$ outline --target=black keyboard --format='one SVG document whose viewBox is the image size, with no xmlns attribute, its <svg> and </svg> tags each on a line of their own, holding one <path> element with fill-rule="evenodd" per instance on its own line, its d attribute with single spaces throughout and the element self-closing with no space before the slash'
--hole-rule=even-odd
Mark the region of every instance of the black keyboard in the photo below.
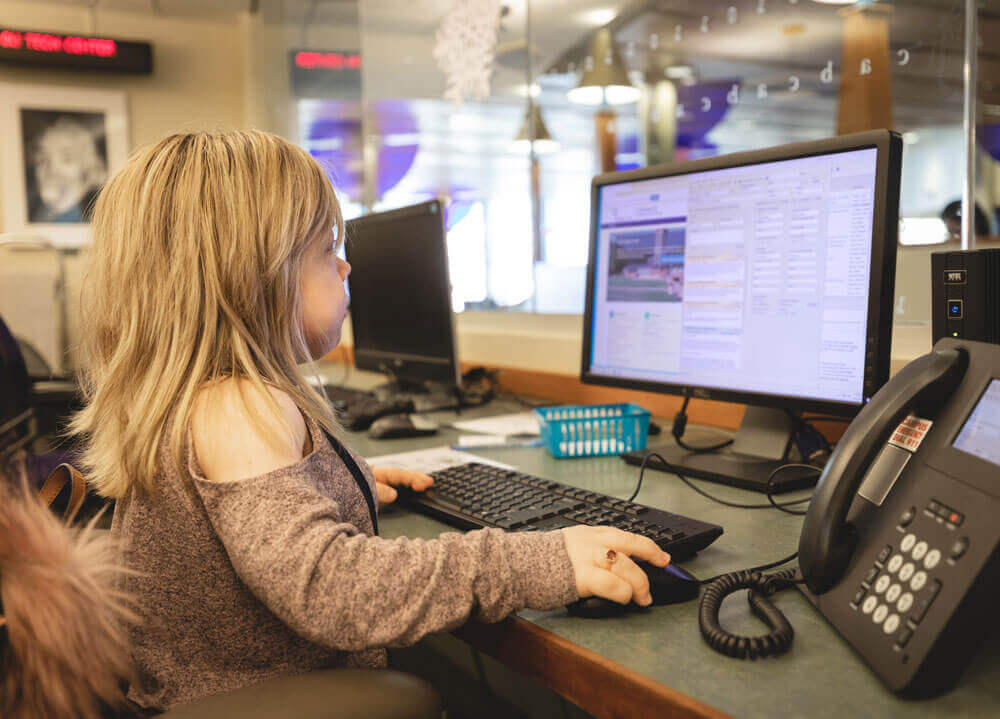
<svg viewBox="0 0 1000 719">
<path fill-rule="evenodd" d="M 334 385 L 326 385 L 324 388 L 328 398 L 340 421 L 347 430 L 358 431 L 367 429 L 375 420 L 383 416 L 414 411 L 414 404 L 411 400 L 403 398 L 378 399 L 373 393 Z"/>
<path fill-rule="evenodd" d="M 400 500 L 414 510 L 432 516 L 460 529 L 495 527 L 516 531 L 551 530 L 580 524 L 612 526 L 651 538 L 663 549 L 676 558 L 688 557 L 709 545 L 723 533 L 723 527 L 602 494 L 510 470 L 479 463 L 470 463 L 431 473 L 435 483 L 427 492 L 400 491 Z"/>
</svg>

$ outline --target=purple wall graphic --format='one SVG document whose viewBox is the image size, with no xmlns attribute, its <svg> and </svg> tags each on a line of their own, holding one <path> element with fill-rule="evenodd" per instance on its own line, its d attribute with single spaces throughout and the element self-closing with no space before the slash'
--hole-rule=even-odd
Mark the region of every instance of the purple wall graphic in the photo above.
<svg viewBox="0 0 1000 719">
<path fill-rule="evenodd" d="M 361 104 L 355 101 L 345 100 L 330 100 L 323 103 L 321 112 L 308 125 L 306 143 L 311 155 L 323 165 L 335 186 L 353 201 L 360 201 L 363 183 Z M 373 126 L 371 131 L 383 139 L 377 157 L 376 192 L 378 198 L 399 183 L 413 165 L 418 149 L 416 139 L 418 128 L 416 120 L 405 101 L 393 100 L 374 103 L 371 109 Z"/>
</svg>

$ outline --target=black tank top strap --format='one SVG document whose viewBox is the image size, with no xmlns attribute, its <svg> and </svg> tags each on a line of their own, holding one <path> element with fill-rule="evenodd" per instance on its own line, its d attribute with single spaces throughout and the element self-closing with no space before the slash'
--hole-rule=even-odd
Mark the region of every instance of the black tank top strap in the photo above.
<svg viewBox="0 0 1000 719">
<path fill-rule="evenodd" d="M 377 513 L 374 496 L 366 477 L 353 457 L 346 447 L 328 432 L 323 430 L 331 446 L 345 464 L 363 495 L 368 506 L 374 534 L 378 537 L 379 531 Z"/>
</svg>

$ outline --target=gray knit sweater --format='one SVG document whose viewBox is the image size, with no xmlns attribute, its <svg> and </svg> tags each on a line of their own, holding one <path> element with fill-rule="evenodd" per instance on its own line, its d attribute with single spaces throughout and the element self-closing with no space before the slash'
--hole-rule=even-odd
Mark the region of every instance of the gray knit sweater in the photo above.
<svg viewBox="0 0 1000 719">
<path fill-rule="evenodd" d="M 577 599 L 573 572 L 561 532 L 510 534 L 495 530 L 443 534 L 434 540 L 374 538 L 367 503 L 351 475 L 314 420 L 306 418 L 314 451 L 292 466 L 236 482 L 214 483 L 205 479 L 189 442 L 186 473 L 176 473 L 162 448 L 155 495 L 131 493 L 116 504 L 112 533 L 124 543 L 124 565 L 140 573 L 123 579 L 123 588 L 136 597 L 144 622 L 128 630 L 139 677 L 128 696 L 142 706 L 164 708 L 278 676 L 335 666 L 384 667 L 386 647 L 410 645 L 426 634 L 458 627 L 471 616 L 490 623 L 524 607 L 543 609 L 558 607 Z M 356 457 L 373 489 L 375 480 L 366 464 Z"/>
</svg>

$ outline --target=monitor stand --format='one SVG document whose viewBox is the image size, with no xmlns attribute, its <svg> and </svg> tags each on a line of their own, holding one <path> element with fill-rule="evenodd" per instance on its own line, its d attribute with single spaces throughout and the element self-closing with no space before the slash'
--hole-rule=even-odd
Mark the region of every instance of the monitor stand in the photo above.
<svg viewBox="0 0 1000 719">
<path fill-rule="evenodd" d="M 379 385 L 372 390 L 377 398 L 381 400 L 398 399 L 408 399 L 412 401 L 416 412 L 426 412 L 438 410 L 455 409 L 462 406 L 462 392 L 456 385 L 442 382 L 413 380 L 398 377 L 386 383 Z"/>
<path fill-rule="evenodd" d="M 650 451 L 660 454 L 666 462 L 651 458 L 648 467 L 689 477 L 704 479 L 751 490 L 766 492 L 768 479 L 776 468 L 789 462 L 785 458 L 792 441 L 794 423 L 784 410 L 748 406 L 734 439 L 733 444 L 719 451 L 707 453 L 692 453 L 678 446 L 672 436 L 668 441 L 649 446 L 645 449 L 622 454 L 622 458 L 630 464 L 639 465 Z M 773 483 L 773 493 L 780 493 L 814 486 L 817 480 L 817 472 L 806 469 L 790 469 L 780 473 Z"/>
</svg>

